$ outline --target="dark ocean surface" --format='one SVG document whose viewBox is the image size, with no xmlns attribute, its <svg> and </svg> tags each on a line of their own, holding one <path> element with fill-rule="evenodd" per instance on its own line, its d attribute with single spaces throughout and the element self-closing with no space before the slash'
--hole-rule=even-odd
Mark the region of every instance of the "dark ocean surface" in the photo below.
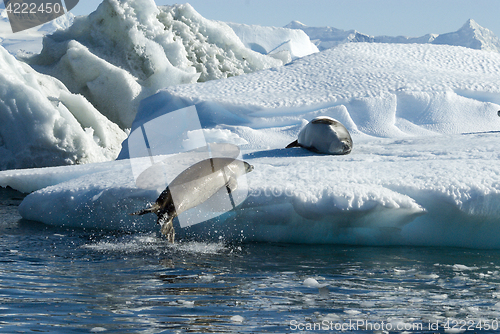
<svg viewBox="0 0 500 334">
<path fill-rule="evenodd" d="M 170 246 L 160 234 L 126 234 L 108 231 L 57 228 L 21 219 L 16 209 L 24 195 L 8 189 L 0 189 L 0 333 L 50 332 L 55 333 L 295 333 L 303 332 L 332 333 L 342 332 L 449 333 L 499 332 L 500 304 L 500 251 L 451 248 L 322 246 L 280 244 L 233 244 L 180 241 Z"/>
</svg>

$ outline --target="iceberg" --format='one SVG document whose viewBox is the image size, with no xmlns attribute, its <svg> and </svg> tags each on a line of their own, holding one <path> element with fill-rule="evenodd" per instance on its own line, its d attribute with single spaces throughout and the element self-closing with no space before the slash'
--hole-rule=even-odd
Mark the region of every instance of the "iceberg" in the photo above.
<svg viewBox="0 0 500 334">
<path fill-rule="evenodd" d="M 351 155 L 334 158 L 310 154 L 301 150 L 257 150 L 244 153 L 243 159 L 254 166 L 255 170 L 247 176 L 249 197 L 241 206 L 214 219 L 186 228 L 176 228 L 177 237 L 201 240 L 250 241 L 371 245 L 425 245 L 494 248 L 500 247 L 498 222 L 500 211 L 497 204 L 500 199 L 500 168 L 496 162 L 495 146 L 499 136 L 494 133 L 471 135 L 447 135 L 398 139 L 358 139 L 356 149 Z M 114 162 L 94 164 L 95 173 L 82 169 L 80 177 L 74 169 L 73 179 L 47 187 L 28 195 L 18 208 L 24 218 L 58 226 L 127 231 L 156 231 L 156 217 L 128 215 L 156 199 L 160 191 L 140 189 L 135 185 L 130 160 L 119 160 Z M 5 177 L 16 174 L 15 170 L 0 173 L 0 184 L 4 184 Z M 46 174 L 59 175 L 49 168 Z M 479 148 L 471 154 L 470 147 Z M 65 167 L 90 167 L 86 165 Z"/>
<path fill-rule="evenodd" d="M 331 27 L 310 27 L 298 21 L 292 21 L 284 27 L 286 28 L 304 31 L 308 35 L 310 39 L 318 48 L 321 51 L 334 47 L 340 44 L 354 42 L 375 42 L 373 37 L 359 32 L 355 30 L 351 30 L 347 31 Z"/>
<path fill-rule="evenodd" d="M 435 44 L 455 45 L 475 49 L 496 52 L 500 52 L 500 40 L 493 32 L 488 29 L 481 27 L 478 23 L 471 19 L 469 19 L 459 30 L 455 32 L 438 35 L 431 43 Z"/>
<path fill-rule="evenodd" d="M 309 36 L 311 40 L 321 51 L 344 43 L 362 42 L 377 43 L 397 43 L 408 44 L 412 43 L 423 44 L 438 44 L 458 46 L 487 51 L 500 52 L 500 39 L 491 31 L 481 26 L 471 18 L 457 31 L 443 34 L 427 34 L 421 37 L 393 36 L 372 36 L 361 33 L 355 30 L 351 30 L 347 31 L 340 29 L 329 27 L 309 27 L 297 21 L 293 21 L 284 27 L 286 28 L 302 30 Z"/>
<path fill-rule="evenodd" d="M 274 68 L 217 81 L 168 87 L 142 101 L 131 131 L 141 128 L 145 123 L 184 107 L 195 105 L 207 142 L 227 142 L 239 145 L 243 159 L 255 167 L 247 177 L 249 196 L 240 206 L 213 219 L 188 227 L 175 229 L 179 238 L 210 240 L 370 245 L 426 245 L 483 248 L 500 248 L 500 168 L 497 151 L 500 128 L 499 54 L 443 45 L 349 43 L 299 59 L 286 66 Z M 148 162 L 149 156 L 130 158 L 126 141 L 118 161 L 78 166 L 56 167 L 39 170 L 14 170 L 0 172 L 0 185 L 31 191 L 18 208 L 23 218 L 59 226 L 129 231 L 158 231 L 155 217 L 127 215 L 154 201 L 163 189 L 140 189 L 135 184 L 132 164 Z M 318 155 L 299 148 L 283 149 L 309 120 L 321 115 L 337 118 L 351 133 L 355 146 L 351 154 L 343 156 Z"/>
<path fill-rule="evenodd" d="M 274 27 L 267 27 L 255 25 L 249 25 L 234 23 L 227 23 L 233 30 L 246 47 L 260 53 L 265 54 L 274 55 L 274 57 L 279 57 L 283 55 L 289 55 L 290 59 L 286 59 L 285 63 L 314 53 L 319 52 L 318 48 L 311 42 L 309 38 L 302 30 Z"/>
<path fill-rule="evenodd" d="M 14 55 L 18 54 L 26 56 L 29 54 L 39 53 L 42 49 L 42 42 L 43 36 L 54 32 L 59 29 L 67 29 L 72 23 L 75 16 L 70 12 L 69 12 L 62 16 L 41 26 L 18 32 L 14 34 L 10 25 L 7 12 L 4 8 L 0 8 L 0 45 L 7 49 L 10 53 Z"/>
<path fill-rule="evenodd" d="M 251 50 L 245 47 L 231 28 L 225 23 L 205 19 L 189 5 L 157 6 L 153 0 L 104 0 L 94 12 L 87 16 L 77 17 L 69 28 L 57 31 L 43 39 L 43 48 L 40 54 L 24 59 L 38 71 L 55 77 L 65 84 L 71 92 L 83 95 L 104 115 L 123 129 L 130 128 L 140 101 L 160 89 L 169 86 L 224 78 L 282 65 L 283 61 Z"/>
<path fill-rule="evenodd" d="M 60 81 L 52 77 L 38 73 L 29 66 L 17 60 L 0 45 L 0 169 L 29 168 L 108 161 L 115 159 L 121 148 L 121 143 L 127 136 L 125 132 L 98 112 L 83 96 L 71 93 Z"/>
<path fill-rule="evenodd" d="M 0 116 L 5 121 L 0 132 L 0 169 L 43 167 L 114 160 L 136 115 L 139 101 L 166 86 L 228 77 L 280 65 L 283 61 L 247 49 L 227 24 L 202 18 L 189 4 L 158 8 L 153 1 L 109 1 L 105 0 L 92 15 L 76 18 L 70 13 L 40 27 L 12 34 L 5 10 L 1 10 L 0 30 L 1 44 L 17 55 L 18 60 L 1 50 L 2 85 Z M 29 51 L 46 34 L 42 54 L 32 55 Z M 21 61 L 31 63 L 31 68 Z"/>
</svg>

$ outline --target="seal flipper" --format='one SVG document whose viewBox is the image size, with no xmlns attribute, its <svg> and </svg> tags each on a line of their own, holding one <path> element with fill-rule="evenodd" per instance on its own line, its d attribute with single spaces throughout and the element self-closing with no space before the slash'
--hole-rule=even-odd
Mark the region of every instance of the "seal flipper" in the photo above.
<svg viewBox="0 0 500 334">
<path fill-rule="evenodd" d="M 161 224 L 161 233 L 166 236 L 168 240 L 170 243 L 174 243 L 175 235 L 175 231 L 173 225 L 173 219 L 174 217 L 163 216 L 158 218 L 158 223 Z"/>
<path fill-rule="evenodd" d="M 302 147 L 301 146 L 298 142 L 298 140 L 295 140 L 295 141 L 287 145 L 286 148 L 298 147 Z"/>
<path fill-rule="evenodd" d="M 155 203 L 148 208 L 132 213 L 128 214 L 131 215 L 143 215 L 145 214 L 154 212 L 155 214 L 160 208 L 161 207 L 157 204 L 159 203 Z"/>
</svg>

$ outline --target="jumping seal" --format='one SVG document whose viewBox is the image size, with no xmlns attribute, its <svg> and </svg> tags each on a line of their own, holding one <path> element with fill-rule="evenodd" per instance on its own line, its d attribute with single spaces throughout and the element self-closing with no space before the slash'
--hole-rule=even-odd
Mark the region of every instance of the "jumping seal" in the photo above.
<svg viewBox="0 0 500 334">
<path fill-rule="evenodd" d="M 338 121 L 328 116 L 321 116 L 314 119 L 303 128 L 300 132 L 297 140 L 286 146 L 286 148 L 297 147 L 302 147 L 317 153 L 336 155 L 341 155 L 348 154 L 351 152 L 353 145 L 351 137 L 345 126 Z"/>
<path fill-rule="evenodd" d="M 173 225 L 173 219 L 181 213 L 197 206 L 201 204 L 218 192 L 221 188 L 226 187 L 229 194 L 238 188 L 237 178 L 253 170 L 253 166 L 241 160 L 230 158 L 210 158 L 199 162 L 186 169 L 173 180 L 160 195 L 154 204 L 147 208 L 131 214 L 132 215 L 141 215 L 149 213 L 155 213 L 158 217 L 157 223 L 161 225 L 161 233 L 167 236 L 168 240 L 173 243 L 175 237 L 175 233 Z"/>
</svg>

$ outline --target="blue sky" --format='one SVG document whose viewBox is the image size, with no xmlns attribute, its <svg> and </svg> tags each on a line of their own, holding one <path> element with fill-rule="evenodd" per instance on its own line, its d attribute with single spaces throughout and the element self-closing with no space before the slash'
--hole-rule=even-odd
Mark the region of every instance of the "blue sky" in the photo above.
<svg viewBox="0 0 500 334">
<path fill-rule="evenodd" d="M 429 33 L 444 33 L 458 30 L 471 17 L 482 26 L 491 30 L 500 37 L 500 21 L 499 17 L 500 1 L 496 0 L 349 0 L 190 0 L 189 3 L 202 15 L 206 18 L 241 23 L 274 26 L 283 26 L 293 20 L 297 20 L 309 26 L 330 26 L 344 30 L 355 29 L 363 33 L 371 35 L 394 35 L 419 36 Z M 102 0 L 81 0 L 72 12 L 77 15 L 87 14 L 95 10 Z M 156 0 L 157 5 L 166 5 L 176 3 L 172 1 Z"/>
</svg>

